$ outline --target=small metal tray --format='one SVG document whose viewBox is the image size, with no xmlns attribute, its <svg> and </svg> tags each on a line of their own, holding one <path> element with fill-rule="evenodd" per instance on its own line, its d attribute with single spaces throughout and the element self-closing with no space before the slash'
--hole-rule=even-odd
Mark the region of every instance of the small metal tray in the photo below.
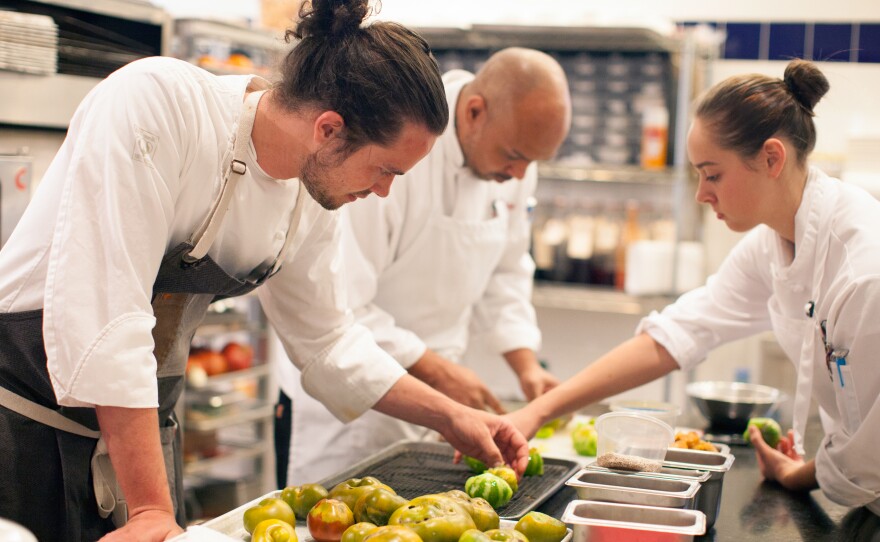
<svg viewBox="0 0 880 542">
<path fill-rule="evenodd" d="M 624 540 L 676 542 L 689 542 L 706 531 L 705 516 L 701 511 L 622 504 L 583 500 L 575 500 L 570 502 L 562 517 L 563 522 L 572 526 L 574 542 L 615 541 Z"/>
<path fill-rule="evenodd" d="M 580 499 L 612 502 L 637 505 L 691 509 L 695 507 L 697 493 L 700 489 L 700 483 L 694 480 L 690 480 L 630 475 L 584 469 L 567 481 L 567 485 L 574 487 Z"/>
<path fill-rule="evenodd" d="M 427 494 L 464 489 L 465 480 L 474 475 L 464 463 L 453 464 L 454 449 L 448 444 L 416 441 L 404 441 L 392 445 L 348 469 L 318 482 L 329 490 L 339 483 L 351 478 L 373 476 L 390 486 L 400 495 L 408 499 Z M 523 477 L 509 504 L 497 510 L 501 519 L 517 519 L 535 508 L 556 492 L 569 478 L 581 468 L 577 462 L 544 456 L 544 475 Z"/>
</svg>

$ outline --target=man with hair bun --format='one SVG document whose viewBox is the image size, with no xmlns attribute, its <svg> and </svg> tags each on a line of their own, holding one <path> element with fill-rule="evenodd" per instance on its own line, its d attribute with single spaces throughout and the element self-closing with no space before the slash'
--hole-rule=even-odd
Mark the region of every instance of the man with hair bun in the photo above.
<svg viewBox="0 0 880 542">
<path fill-rule="evenodd" d="M 130 63 L 99 83 L 77 108 L 65 139 L 15 231 L 0 252 L 0 444 L 4 466 L 0 471 L 0 516 L 24 525 L 42 541 L 160 541 L 179 533 L 184 525 L 180 434 L 173 410 L 181 392 L 189 342 L 212 300 L 242 295 L 256 288 L 266 313 L 303 375 L 303 385 L 341 420 L 352 420 L 370 408 L 439 430 L 459 450 L 489 462 L 505 460 L 524 470 L 528 444 L 510 423 L 496 416 L 462 406 L 410 376 L 349 316 L 341 274 L 338 214 L 327 211 L 372 194 L 385 197 L 395 176 L 405 173 L 429 151 L 446 126 L 448 114 L 441 77 L 425 40 L 400 25 L 385 22 L 363 25 L 368 0 L 314 0 L 303 5 L 301 21 L 288 36 L 299 41 L 282 62 L 282 81 L 275 86 L 256 76 L 216 76 L 178 59 L 150 58 Z"/>
<path fill-rule="evenodd" d="M 343 236 L 350 300 L 356 319 L 373 332 L 379 344 L 413 375 L 467 406 L 501 412 L 501 404 L 473 370 L 457 365 L 467 346 L 469 329 L 483 332 L 492 348 L 514 371 L 524 396 L 530 400 L 559 383 L 556 378 L 540 366 L 536 355 L 541 340 L 531 299 L 534 264 L 528 252 L 530 235 L 529 206 L 537 185 L 536 161 L 552 159 L 567 136 L 571 120 L 571 106 L 567 79 L 561 66 L 547 53 L 525 48 L 507 48 L 492 54 L 476 74 L 454 69 L 444 75 L 450 118 L 448 128 L 428 156 L 407 173 L 388 198 L 367 200 L 344 209 L 347 221 Z M 292 420 L 284 425 L 293 432 L 289 447 L 282 437 L 277 440 L 281 482 L 292 486 L 328 476 L 368 455 L 403 439 L 428 439 L 436 436 L 427 430 L 372 411 L 345 425 L 302 390 L 296 370 L 287 362 L 279 367 L 279 384 L 292 401 Z M 291 460 L 287 471 L 283 470 L 287 450 Z"/>
<path fill-rule="evenodd" d="M 732 77 L 711 88 L 698 104 L 687 142 L 689 159 L 699 175 L 696 201 L 709 205 L 733 232 L 749 232 L 734 248 L 707 284 L 680 297 L 675 303 L 642 319 L 634 338 L 613 349 L 566 382 L 509 416 L 526 435 L 532 435 L 544 421 L 648 382 L 677 369 L 692 369 L 716 346 L 771 329 L 798 372 L 793 428 L 774 450 L 765 443 L 756 427 L 748 428 L 763 476 L 795 492 L 820 488 L 834 502 L 880 514 L 880 481 L 874 458 L 880 446 L 880 375 L 876 361 L 880 344 L 880 202 L 861 189 L 835 180 L 807 162 L 815 144 L 814 107 L 830 88 L 827 79 L 813 63 L 796 59 L 788 64 L 782 80 L 757 74 Z M 819 404 L 825 435 L 812 460 L 804 460 L 803 439 L 811 398 Z"/>
</svg>

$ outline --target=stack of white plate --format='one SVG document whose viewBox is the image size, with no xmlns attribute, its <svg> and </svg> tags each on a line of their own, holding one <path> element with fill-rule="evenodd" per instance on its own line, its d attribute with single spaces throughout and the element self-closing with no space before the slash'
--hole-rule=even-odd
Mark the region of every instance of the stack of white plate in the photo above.
<svg viewBox="0 0 880 542">
<path fill-rule="evenodd" d="M 58 28 L 52 18 L 48 16 L 0 10 L 0 69 L 37 74 L 52 74 L 57 72 Z"/>
</svg>

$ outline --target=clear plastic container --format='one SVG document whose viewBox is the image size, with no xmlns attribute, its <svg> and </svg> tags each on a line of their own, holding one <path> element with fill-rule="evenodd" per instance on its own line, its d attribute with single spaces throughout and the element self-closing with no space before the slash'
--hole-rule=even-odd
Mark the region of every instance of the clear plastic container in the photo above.
<svg viewBox="0 0 880 542">
<path fill-rule="evenodd" d="M 668 448 L 673 443 L 674 431 L 670 425 L 654 417 L 634 412 L 609 412 L 597 418 L 595 425 L 598 439 L 597 446 L 597 464 L 603 467 L 624 470 L 655 472 L 661 468 Z"/>
<path fill-rule="evenodd" d="M 658 401 L 636 400 L 620 400 L 610 402 L 610 408 L 611 412 L 634 412 L 651 416 L 656 418 L 666 423 L 674 429 L 676 426 L 676 420 L 681 411 L 679 407 L 671 403 Z"/>
</svg>

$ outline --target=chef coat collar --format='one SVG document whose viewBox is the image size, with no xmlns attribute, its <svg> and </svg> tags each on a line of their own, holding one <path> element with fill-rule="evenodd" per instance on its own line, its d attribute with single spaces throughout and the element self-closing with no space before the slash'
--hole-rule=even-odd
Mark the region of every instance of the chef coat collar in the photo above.
<svg viewBox="0 0 880 542">
<path fill-rule="evenodd" d="M 446 87 L 450 119 L 449 124 L 441 137 L 441 143 L 444 149 L 444 153 L 449 165 L 459 169 L 466 167 L 464 163 L 465 158 L 457 136 L 456 119 L 456 108 L 461 92 L 465 85 L 473 81 L 475 76 L 471 73 L 464 70 L 455 69 L 448 72 L 442 76 Z"/>
<path fill-rule="evenodd" d="M 815 261 L 818 237 L 824 226 L 824 216 L 823 210 L 827 207 L 822 205 L 825 189 L 819 178 L 818 170 L 810 166 L 801 202 L 795 216 L 795 240 L 794 247 L 795 251 L 793 260 L 780 262 L 779 277 L 784 280 L 802 278 L 808 281 L 813 275 L 813 268 L 819 263 Z M 781 253 L 791 255 L 790 243 L 777 234 L 777 241 L 782 249 Z"/>
</svg>

